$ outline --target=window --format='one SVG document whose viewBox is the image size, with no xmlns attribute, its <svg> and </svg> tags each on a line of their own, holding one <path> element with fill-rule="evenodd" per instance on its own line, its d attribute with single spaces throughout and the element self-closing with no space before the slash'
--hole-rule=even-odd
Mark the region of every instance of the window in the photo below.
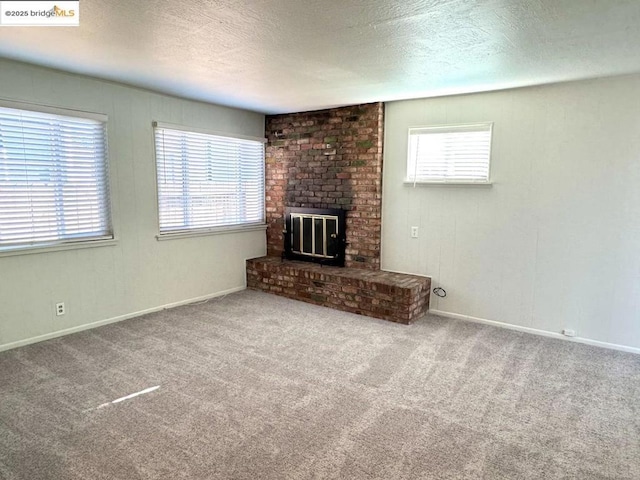
<svg viewBox="0 0 640 480">
<path fill-rule="evenodd" d="M 264 225 L 264 141 L 208 134 L 165 127 L 155 123 L 155 135 L 160 235 L 217 229 L 225 227 Z"/>
<path fill-rule="evenodd" d="M 409 141 L 406 182 L 414 183 L 489 183 L 492 123 L 482 124 L 409 128 Z"/>
<path fill-rule="evenodd" d="M 43 107 L 41 111 L 0 107 L 0 252 L 20 249 L 108 239 L 113 238 L 110 214 L 106 138 L 106 117 L 101 115 L 82 114 Z"/>
</svg>

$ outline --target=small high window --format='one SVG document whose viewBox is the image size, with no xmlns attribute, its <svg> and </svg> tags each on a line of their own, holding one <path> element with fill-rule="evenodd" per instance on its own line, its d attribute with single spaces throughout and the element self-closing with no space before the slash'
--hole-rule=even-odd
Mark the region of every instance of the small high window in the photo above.
<svg viewBox="0 0 640 480">
<path fill-rule="evenodd" d="M 409 129 L 409 139 L 406 181 L 412 183 L 489 183 L 492 128 L 492 123 L 419 127 Z"/>
</svg>

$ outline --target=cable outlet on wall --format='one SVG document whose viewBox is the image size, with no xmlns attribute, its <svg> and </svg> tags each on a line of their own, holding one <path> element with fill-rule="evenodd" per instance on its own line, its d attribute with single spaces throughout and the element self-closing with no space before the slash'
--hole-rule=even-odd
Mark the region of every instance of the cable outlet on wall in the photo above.
<svg viewBox="0 0 640 480">
<path fill-rule="evenodd" d="M 411 238 L 418 238 L 418 226 L 412 226 L 411 229 Z"/>
<path fill-rule="evenodd" d="M 66 312 L 64 301 L 56 304 L 56 315 L 59 316 L 64 315 Z"/>
<path fill-rule="evenodd" d="M 563 329 L 562 334 L 569 337 L 575 337 L 576 335 L 576 334 L 575 330 L 571 329 Z"/>
</svg>

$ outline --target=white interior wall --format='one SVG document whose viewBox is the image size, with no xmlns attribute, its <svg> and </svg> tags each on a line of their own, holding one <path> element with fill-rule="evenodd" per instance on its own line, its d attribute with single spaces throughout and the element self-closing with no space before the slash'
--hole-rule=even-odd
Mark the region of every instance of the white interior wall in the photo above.
<svg viewBox="0 0 640 480">
<path fill-rule="evenodd" d="M 157 241 L 157 213 L 152 121 L 156 120 L 234 134 L 264 137 L 264 116 L 256 113 L 179 99 L 131 87 L 0 59 L 0 98 L 107 114 L 112 199 L 115 232 L 119 242 L 113 246 L 0 257 L 0 350 L 52 336 L 59 332 L 81 329 L 88 325 L 117 319 L 165 306 L 243 288 L 245 284 L 244 259 L 266 254 L 264 230 Z M 56 302 L 66 302 L 67 315 L 57 317 L 53 308 Z"/>
<path fill-rule="evenodd" d="M 567 327 L 585 339 L 640 349 L 640 76 L 619 77 L 471 95 L 394 102 L 386 104 L 383 191 L 382 269 L 432 276 L 434 286 L 443 286 L 449 295 L 442 299 L 432 295 L 431 308 L 448 313 L 556 333 Z M 493 121 L 492 186 L 404 186 L 408 126 L 480 122 Z M 410 239 L 410 226 L 420 226 L 418 239 Z"/>
</svg>

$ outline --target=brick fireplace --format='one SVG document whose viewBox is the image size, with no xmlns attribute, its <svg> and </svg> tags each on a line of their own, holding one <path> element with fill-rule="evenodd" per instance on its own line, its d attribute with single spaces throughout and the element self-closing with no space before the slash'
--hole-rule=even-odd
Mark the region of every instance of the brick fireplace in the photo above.
<svg viewBox="0 0 640 480">
<path fill-rule="evenodd" d="M 384 272 L 380 270 L 382 169 L 384 104 L 372 103 L 311 112 L 266 116 L 266 191 L 267 257 L 247 261 L 247 280 L 249 288 L 259 289 L 301 300 L 408 324 L 427 311 L 431 281 L 425 277 Z M 285 211 L 286 207 L 329 209 L 343 209 L 346 213 L 346 235 L 345 268 L 321 266 L 281 260 L 284 246 Z"/>
<path fill-rule="evenodd" d="M 268 255 L 280 255 L 283 250 L 284 207 L 342 208 L 347 211 L 347 245 L 345 267 L 378 270 L 380 266 L 383 119 L 384 108 L 382 102 L 313 112 L 266 116 L 266 197 L 267 243 Z"/>
</svg>

